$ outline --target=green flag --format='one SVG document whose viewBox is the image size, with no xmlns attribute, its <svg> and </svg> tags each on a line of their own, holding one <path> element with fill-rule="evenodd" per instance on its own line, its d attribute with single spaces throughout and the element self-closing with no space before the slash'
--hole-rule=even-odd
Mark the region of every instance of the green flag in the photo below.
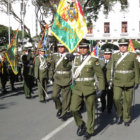
<svg viewBox="0 0 140 140">
<path fill-rule="evenodd" d="M 8 48 L 6 54 L 6 56 L 11 66 L 12 70 L 16 76 L 18 73 L 18 68 L 17 67 L 18 63 L 16 55 L 17 55 L 17 40 L 18 30 L 16 30 L 16 31 Z"/>
<path fill-rule="evenodd" d="M 51 32 L 69 51 L 70 53 L 74 52 L 77 46 L 82 39 L 87 33 L 87 28 L 86 21 L 85 21 L 82 9 L 78 1 L 79 0 L 60 0 L 59 7 L 58 5 L 56 16 L 55 16 Z"/>
</svg>

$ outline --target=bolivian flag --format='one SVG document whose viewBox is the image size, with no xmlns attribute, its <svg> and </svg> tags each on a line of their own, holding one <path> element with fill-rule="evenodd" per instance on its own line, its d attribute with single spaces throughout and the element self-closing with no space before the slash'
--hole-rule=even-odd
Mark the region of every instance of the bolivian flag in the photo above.
<svg viewBox="0 0 140 140">
<path fill-rule="evenodd" d="M 16 31 L 8 48 L 7 49 L 6 56 L 11 66 L 12 70 L 16 76 L 17 73 L 18 75 L 18 70 L 17 66 L 18 64 L 16 54 L 17 56 L 17 40 L 18 30 L 16 30 Z"/>
<path fill-rule="evenodd" d="M 79 0 L 60 0 L 60 1 L 55 18 L 54 19 L 54 20 L 51 33 L 68 49 L 70 53 L 74 51 L 79 43 L 82 39 L 87 33 L 87 27 L 82 10 L 82 9 L 78 1 Z"/>
<path fill-rule="evenodd" d="M 133 44 L 131 38 L 129 41 L 128 51 L 136 53 L 136 51 Z"/>
</svg>

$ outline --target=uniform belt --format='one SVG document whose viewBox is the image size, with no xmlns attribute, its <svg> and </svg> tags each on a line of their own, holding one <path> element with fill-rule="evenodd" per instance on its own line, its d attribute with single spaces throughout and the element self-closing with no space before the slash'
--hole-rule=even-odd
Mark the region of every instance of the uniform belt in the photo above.
<svg viewBox="0 0 140 140">
<path fill-rule="evenodd" d="M 118 73 L 127 74 L 128 73 L 132 73 L 134 71 L 132 70 L 117 70 L 114 72 Z"/>
<path fill-rule="evenodd" d="M 33 67 L 33 65 L 28 64 L 27 67 Z"/>
<path fill-rule="evenodd" d="M 74 81 L 90 81 L 94 80 L 94 78 L 78 78 Z"/>
<path fill-rule="evenodd" d="M 57 74 L 70 74 L 70 71 L 56 71 Z"/>
</svg>

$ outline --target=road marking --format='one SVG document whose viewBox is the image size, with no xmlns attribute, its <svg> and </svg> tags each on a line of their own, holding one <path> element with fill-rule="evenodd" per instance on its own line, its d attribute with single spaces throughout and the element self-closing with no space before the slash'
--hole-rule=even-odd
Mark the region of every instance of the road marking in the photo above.
<svg viewBox="0 0 140 140">
<path fill-rule="evenodd" d="M 67 126 L 69 124 L 75 119 L 73 118 L 68 119 L 65 123 L 64 123 L 58 127 L 48 134 L 43 138 L 40 140 L 48 140 L 52 137 L 57 133 Z"/>
</svg>

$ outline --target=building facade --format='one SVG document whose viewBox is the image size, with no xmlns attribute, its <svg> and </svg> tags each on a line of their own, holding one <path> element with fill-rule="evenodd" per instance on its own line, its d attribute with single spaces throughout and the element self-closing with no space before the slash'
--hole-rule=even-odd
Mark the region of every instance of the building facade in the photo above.
<svg viewBox="0 0 140 140">
<path fill-rule="evenodd" d="M 90 40 L 94 40 L 99 41 L 100 44 L 102 45 L 106 43 L 107 42 L 112 43 L 116 45 L 118 45 L 118 39 L 123 38 L 132 39 L 140 42 L 140 0 L 136 0 L 132 1 L 133 0 L 128 0 L 128 8 L 123 11 L 121 10 L 121 6 L 119 2 L 114 3 L 113 9 L 112 10 L 108 15 L 104 15 L 103 12 L 103 7 L 100 11 L 97 21 L 93 21 L 93 29 L 89 28 L 89 32 L 86 36 L 86 38 Z"/>
</svg>

